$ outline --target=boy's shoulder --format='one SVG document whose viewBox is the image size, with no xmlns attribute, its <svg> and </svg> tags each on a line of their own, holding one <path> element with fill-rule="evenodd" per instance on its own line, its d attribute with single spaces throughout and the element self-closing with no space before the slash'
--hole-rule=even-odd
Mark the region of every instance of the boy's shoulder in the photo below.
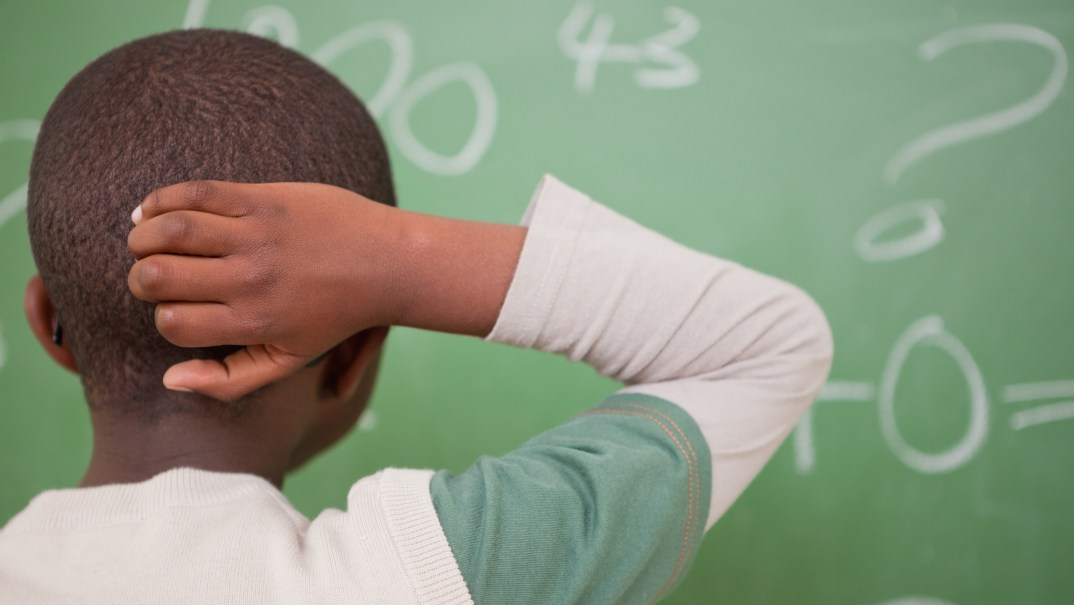
<svg viewBox="0 0 1074 605">
<path fill-rule="evenodd" d="M 484 457 L 459 475 L 439 471 L 432 479 L 431 489 L 438 516 L 476 602 L 518 602 L 519 595 L 532 596 L 524 602 L 576 603 L 589 602 L 611 603 L 650 602 L 670 592 L 684 576 L 697 553 L 710 503 L 711 460 L 707 444 L 694 420 L 676 404 L 639 393 L 619 393 L 570 421 L 540 435 L 503 457 Z"/>
<path fill-rule="evenodd" d="M 416 595 L 452 595 L 445 603 L 470 603 L 468 592 L 438 523 L 427 488 L 433 472 L 390 469 L 362 479 L 350 489 L 347 512 L 329 509 L 311 521 L 294 509 L 282 493 L 264 479 L 252 475 L 217 473 L 184 468 L 171 470 L 142 483 L 53 491 L 40 494 L 0 532 L 0 572 L 12 581 L 0 582 L 0 602 L 51 603 L 73 599 L 90 602 L 118 602 L 126 592 L 133 599 L 165 603 L 216 602 L 223 595 L 233 595 L 236 602 L 270 602 L 291 603 L 337 601 L 409 602 Z"/>
</svg>

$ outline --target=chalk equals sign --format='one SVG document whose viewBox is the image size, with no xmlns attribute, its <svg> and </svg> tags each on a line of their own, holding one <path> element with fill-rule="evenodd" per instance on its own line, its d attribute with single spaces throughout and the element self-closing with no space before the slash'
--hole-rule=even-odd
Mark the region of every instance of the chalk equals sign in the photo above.
<svg viewBox="0 0 1074 605">
<path fill-rule="evenodd" d="M 1064 381 L 1040 382 L 1010 385 L 1004 388 L 1001 399 L 1006 403 L 1013 404 L 1069 399 L 1069 400 L 1054 402 L 1014 413 L 1010 418 L 1011 429 L 1018 430 L 1062 420 L 1074 419 L 1074 380 L 1062 380 Z"/>
</svg>

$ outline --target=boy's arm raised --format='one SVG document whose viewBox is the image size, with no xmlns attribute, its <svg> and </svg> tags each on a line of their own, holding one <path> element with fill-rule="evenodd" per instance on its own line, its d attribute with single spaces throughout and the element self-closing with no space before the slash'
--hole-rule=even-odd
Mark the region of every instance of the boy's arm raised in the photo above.
<svg viewBox="0 0 1074 605">
<path fill-rule="evenodd" d="M 131 289 L 142 299 L 167 302 L 158 309 L 158 327 L 176 344 L 248 344 L 226 362 L 187 362 L 170 370 L 165 382 L 230 399 L 297 369 L 345 337 L 370 325 L 397 324 L 483 336 L 490 340 L 567 355 L 629 385 L 602 404 L 501 457 L 483 457 L 461 474 L 437 473 L 429 484 L 435 510 L 471 592 L 482 602 L 590 602 L 650 600 L 671 590 L 688 567 L 701 534 L 722 515 L 769 459 L 823 384 L 831 361 L 831 337 L 823 312 L 798 288 L 728 261 L 690 250 L 620 216 L 551 177 L 545 177 L 520 228 L 439 219 L 387 208 L 340 189 L 310 185 L 239 185 L 208 183 L 175 186 L 145 200 L 130 245 L 139 260 L 131 271 Z"/>
<path fill-rule="evenodd" d="M 200 180 L 166 187 L 150 194 L 131 215 L 135 223 L 127 242 L 137 260 L 129 275 L 129 286 L 137 298 L 156 303 L 156 326 L 167 339 L 179 346 L 246 345 L 223 361 L 193 360 L 170 367 L 163 380 L 168 388 L 194 391 L 222 400 L 232 400 L 294 372 L 350 335 L 377 325 L 398 325 L 483 337 L 492 329 L 510 284 L 526 234 L 526 228 L 444 218 L 405 211 L 368 200 L 352 192 L 327 185 L 285 183 L 252 185 Z"/>
<path fill-rule="evenodd" d="M 712 498 L 704 525 L 707 530 L 733 503 L 784 440 L 826 380 L 832 357 L 832 337 L 824 313 L 806 293 L 788 283 L 721 258 L 689 249 L 622 216 L 550 176 L 542 181 L 523 221 L 530 228 L 514 280 L 489 340 L 561 354 L 594 367 L 599 372 L 628 385 L 619 395 L 643 395 L 667 401 L 686 411 L 698 426 L 712 454 Z"/>
<path fill-rule="evenodd" d="M 138 259 L 130 273 L 130 287 L 137 297 L 157 303 L 157 326 L 165 337 L 179 346 L 247 345 L 224 361 L 196 360 L 174 365 L 163 379 L 169 387 L 193 390 L 223 400 L 233 399 L 296 371 L 346 337 L 370 326 L 399 325 L 479 336 L 514 345 L 565 354 L 631 386 L 626 389 L 673 402 L 693 416 L 713 451 L 714 496 L 706 527 L 725 511 L 769 458 L 824 382 L 831 360 L 831 336 L 822 311 L 796 287 L 730 262 L 685 248 L 610 211 L 549 176 L 542 182 L 522 228 L 421 215 L 378 204 L 351 192 L 326 185 L 201 182 L 178 184 L 152 193 L 135 211 L 128 245 Z"/>
</svg>

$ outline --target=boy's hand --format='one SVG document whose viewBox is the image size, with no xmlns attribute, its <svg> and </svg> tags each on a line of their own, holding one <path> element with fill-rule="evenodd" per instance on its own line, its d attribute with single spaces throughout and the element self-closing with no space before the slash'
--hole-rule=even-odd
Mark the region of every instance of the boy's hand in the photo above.
<svg viewBox="0 0 1074 605">
<path fill-rule="evenodd" d="M 129 287 L 136 297 L 156 304 L 156 326 L 165 338 L 178 346 L 199 347 L 230 344 L 247 346 L 223 360 L 193 360 L 174 365 L 164 375 L 164 384 L 171 389 L 194 391 L 220 400 L 233 400 L 298 370 L 349 336 L 369 327 L 396 323 L 400 300 L 392 289 L 398 256 L 392 251 L 401 226 L 400 211 L 336 187 L 314 184 L 242 184 L 200 181 L 169 186 L 151 193 L 131 215 L 136 225 L 129 234 L 128 245 L 137 260 L 129 273 Z"/>
</svg>

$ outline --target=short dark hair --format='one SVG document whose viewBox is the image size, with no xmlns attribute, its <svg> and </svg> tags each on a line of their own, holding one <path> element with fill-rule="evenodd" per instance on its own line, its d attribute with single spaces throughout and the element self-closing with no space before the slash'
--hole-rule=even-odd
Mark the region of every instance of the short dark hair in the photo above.
<svg viewBox="0 0 1074 605">
<path fill-rule="evenodd" d="M 383 203 L 396 204 L 388 157 L 378 129 L 359 99 L 331 74 L 298 53 L 263 38 L 218 29 L 169 32 L 137 40 L 106 53 L 73 77 L 56 98 L 42 123 L 31 163 L 27 214 L 32 252 L 79 368 L 89 406 L 106 406 L 154 419 L 170 413 L 224 407 L 189 396 L 179 396 L 164 389 L 160 380 L 169 365 L 194 357 L 220 359 L 233 348 L 181 349 L 165 341 L 154 328 L 152 305 L 135 299 L 127 288 L 127 274 L 134 260 L 126 247 L 131 211 L 151 190 L 181 181 L 204 179 L 250 182 L 304 181 L 337 185 Z"/>
</svg>

